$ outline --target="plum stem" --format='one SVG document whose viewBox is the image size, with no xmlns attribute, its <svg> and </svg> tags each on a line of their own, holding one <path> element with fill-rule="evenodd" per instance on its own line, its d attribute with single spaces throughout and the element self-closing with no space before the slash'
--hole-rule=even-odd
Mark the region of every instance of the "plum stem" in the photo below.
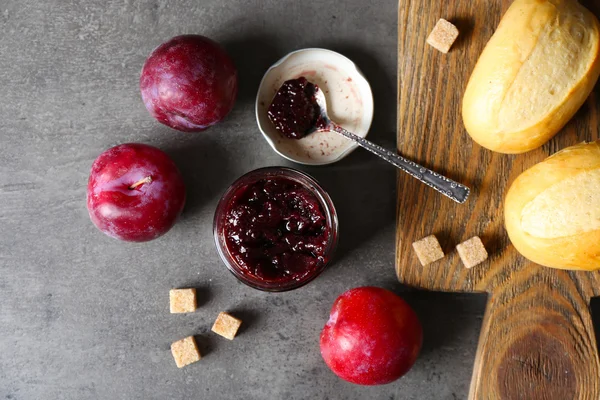
<svg viewBox="0 0 600 400">
<path fill-rule="evenodd" d="M 132 190 L 141 185 L 145 183 L 150 183 L 152 180 L 151 176 L 144 177 L 146 178 L 141 179 L 135 183 L 130 186 L 129 185 L 129 190 Z"/>
</svg>

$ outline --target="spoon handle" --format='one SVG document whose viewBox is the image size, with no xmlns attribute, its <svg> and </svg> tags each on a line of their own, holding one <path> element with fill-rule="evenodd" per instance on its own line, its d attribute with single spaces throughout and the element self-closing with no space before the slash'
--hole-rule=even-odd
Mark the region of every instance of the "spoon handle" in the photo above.
<svg viewBox="0 0 600 400">
<path fill-rule="evenodd" d="M 397 154 L 344 129 L 333 122 L 329 128 L 359 144 L 362 147 L 392 164 L 401 170 L 455 201 L 462 204 L 466 201 L 470 193 L 470 189 L 465 186 L 426 168 Z"/>
</svg>

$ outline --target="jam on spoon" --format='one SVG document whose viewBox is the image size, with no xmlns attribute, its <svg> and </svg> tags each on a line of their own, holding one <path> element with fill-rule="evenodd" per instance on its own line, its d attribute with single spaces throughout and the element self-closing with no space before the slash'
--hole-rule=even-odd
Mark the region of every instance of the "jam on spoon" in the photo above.
<svg viewBox="0 0 600 400">
<path fill-rule="evenodd" d="M 292 139 L 300 139 L 308 134 L 314 126 L 319 124 L 321 110 L 316 100 L 315 95 L 318 89 L 317 85 L 310 82 L 304 77 L 285 81 L 276 94 L 271 104 L 268 109 L 268 116 L 275 128 L 285 136 Z"/>
<path fill-rule="evenodd" d="M 226 210 L 224 233 L 228 251 L 245 274 L 266 282 L 283 282 L 293 280 L 301 280 L 328 262 L 326 251 L 331 234 L 324 211 L 317 197 L 305 186 L 288 178 L 282 177 L 269 177 L 241 187 L 234 194 Z"/>
</svg>

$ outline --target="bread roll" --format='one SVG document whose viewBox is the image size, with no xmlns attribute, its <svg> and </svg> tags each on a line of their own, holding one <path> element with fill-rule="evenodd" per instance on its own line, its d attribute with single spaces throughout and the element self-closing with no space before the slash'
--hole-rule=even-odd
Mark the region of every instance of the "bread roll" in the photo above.
<svg viewBox="0 0 600 400">
<path fill-rule="evenodd" d="M 532 150 L 544 144 L 560 130 L 583 104 L 593 88 L 600 73 L 600 25 L 593 14 L 574 0 L 515 0 L 502 19 L 496 31 L 481 54 L 467 86 L 463 101 L 462 113 L 465 126 L 471 137 L 482 146 L 494 151 L 504 153 L 521 153 Z"/>
<path fill-rule="evenodd" d="M 600 270 L 600 141 L 590 143 L 584 143 L 564 149 L 522 173 L 513 183 L 508 191 L 505 201 L 505 225 L 510 238 L 516 249 L 524 256 L 534 262 L 548 267 L 579 270 Z"/>
</svg>

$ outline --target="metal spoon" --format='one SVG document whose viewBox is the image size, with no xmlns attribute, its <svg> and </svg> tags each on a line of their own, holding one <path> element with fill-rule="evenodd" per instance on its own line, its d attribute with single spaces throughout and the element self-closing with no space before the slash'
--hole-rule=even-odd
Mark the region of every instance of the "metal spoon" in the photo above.
<svg viewBox="0 0 600 400">
<path fill-rule="evenodd" d="M 443 176 L 399 155 L 346 130 L 331 120 L 328 116 L 326 99 L 321 89 L 317 87 L 314 94 L 316 101 L 320 108 L 321 117 L 313 127 L 309 130 L 307 134 L 317 131 L 333 131 L 344 136 L 360 145 L 362 147 L 397 167 L 401 170 L 455 201 L 462 204 L 466 201 L 470 193 L 470 189 L 463 185 Z"/>
</svg>

